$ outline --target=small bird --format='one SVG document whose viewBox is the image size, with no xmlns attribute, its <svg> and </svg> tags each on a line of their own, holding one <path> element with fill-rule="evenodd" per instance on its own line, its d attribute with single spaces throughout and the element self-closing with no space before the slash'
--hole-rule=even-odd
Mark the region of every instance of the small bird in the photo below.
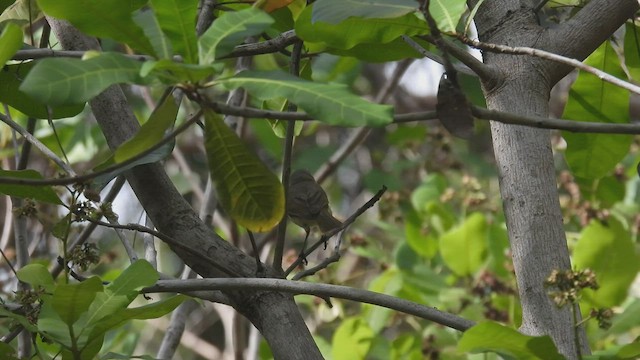
<svg viewBox="0 0 640 360">
<path fill-rule="evenodd" d="M 316 227 L 324 234 L 342 226 L 342 222 L 333 217 L 328 201 L 327 195 L 321 186 L 317 183 L 312 175 L 305 170 L 295 170 L 290 177 L 288 208 L 287 214 L 293 222 L 305 230 L 306 235 L 302 251 L 303 253 L 311 228 Z"/>
</svg>

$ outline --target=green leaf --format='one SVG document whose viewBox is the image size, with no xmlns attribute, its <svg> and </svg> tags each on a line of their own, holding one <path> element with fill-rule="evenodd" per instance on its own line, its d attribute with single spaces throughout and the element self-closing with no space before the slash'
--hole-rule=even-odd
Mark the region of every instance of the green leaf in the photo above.
<svg viewBox="0 0 640 360">
<path fill-rule="evenodd" d="M 42 287 L 48 292 L 52 292 L 55 286 L 55 283 L 53 278 L 45 266 L 41 264 L 29 264 L 18 270 L 16 275 L 19 280 L 32 286 L 33 288 Z"/>
<path fill-rule="evenodd" d="M 225 210 L 239 225 L 255 232 L 267 231 L 275 226 L 284 216 L 284 191 L 282 185 L 278 179 L 246 146 L 228 126 L 211 111 L 205 109 L 205 146 L 207 154 L 210 173 L 215 183 L 218 195 Z"/>
<path fill-rule="evenodd" d="M 23 35 L 22 31 L 19 26 L 12 23 L 8 23 L 4 28 L 0 34 L 0 65 L 4 65 L 22 46 L 22 41 Z"/>
<path fill-rule="evenodd" d="M 145 61 L 142 66 L 140 72 L 141 76 L 145 77 L 149 74 L 157 75 L 171 85 L 181 82 L 188 82 L 195 83 L 213 74 L 216 70 L 216 66 L 178 63 L 168 59 L 162 59 L 157 61 Z"/>
<path fill-rule="evenodd" d="M 371 103 L 349 92 L 346 86 L 335 84 L 323 84 L 307 81 L 279 71 L 271 72 L 261 72 L 245 71 L 231 78 L 219 81 L 219 83 L 229 88 L 243 87 L 251 94 L 263 100 L 276 97 L 284 97 L 297 105 L 313 117 L 330 125 L 347 126 L 382 126 L 393 122 L 392 106 L 380 105 Z"/>
<path fill-rule="evenodd" d="M 133 18 L 135 22 L 143 31 L 149 40 L 157 56 L 162 59 L 171 59 L 173 55 L 173 49 L 169 40 L 162 30 L 157 18 L 152 10 L 145 11 L 139 11 L 134 13 Z"/>
<path fill-rule="evenodd" d="M 42 15 L 38 8 L 35 0 L 18 0 L 9 2 L 13 3 L 3 10 L 0 16 L 0 25 L 6 22 L 10 22 L 15 24 L 21 26 L 36 22 Z"/>
<path fill-rule="evenodd" d="M 139 295 L 138 291 L 144 287 L 154 284 L 159 278 L 157 271 L 145 260 L 138 260 L 132 264 L 124 271 L 110 284 L 105 289 L 105 291 L 97 295 L 95 300 L 90 308 L 90 315 L 87 319 L 87 325 L 94 325 L 103 319 L 116 315 L 130 304 Z"/>
<path fill-rule="evenodd" d="M 450 33 L 454 33 L 459 22 L 466 9 L 466 0 L 432 0 L 429 5 L 429 12 L 436 22 L 438 28 L 441 32 Z"/>
<path fill-rule="evenodd" d="M 108 317 L 101 319 L 91 330 L 89 337 L 90 342 L 83 348 L 82 355 L 82 359 L 93 359 L 99 350 L 104 339 L 104 334 L 108 331 L 124 324 L 125 322 L 136 319 L 141 320 L 156 318 L 163 316 L 172 311 L 183 302 L 191 298 L 183 295 L 177 295 L 157 302 L 140 307 L 122 310 Z"/>
<path fill-rule="evenodd" d="M 59 205 L 63 204 L 58 196 L 51 186 L 16 185 L 12 184 L 0 184 L 0 193 L 21 198 L 31 198 L 38 201 Z M 0 169 L 0 177 L 5 178 L 21 179 L 40 180 L 44 178 L 36 170 L 26 170 L 12 171 Z"/>
<path fill-rule="evenodd" d="M 185 62 L 190 64 L 197 63 L 198 55 L 196 36 L 196 24 L 198 0 L 151 0 L 150 2 L 161 28 L 170 40 L 174 50 L 182 56 Z"/>
<path fill-rule="evenodd" d="M 39 119 L 45 119 L 49 118 L 49 113 L 45 104 L 35 99 L 19 89 L 22 84 L 23 80 L 38 61 L 31 62 L 12 65 L 5 65 L 0 74 L 0 101 L 31 117 Z M 51 118 L 55 119 L 71 117 L 76 115 L 84 109 L 84 104 L 77 104 L 75 105 L 51 107 Z"/>
<path fill-rule="evenodd" d="M 210 64 L 215 60 L 232 52 L 233 48 L 237 45 L 243 42 L 245 38 L 262 32 L 271 25 L 274 21 L 269 15 L 258 9 L 252 7 L 236 12 L 227 12 L 222 16 L 214 21 L 212 26 L 198 39 L 200 64 Z"/>
<path fill-rule="evenodd" d="M 94 276 L 80 283 L 70 284 L 61 284 L 57 286 L 52 299 L 52 305 L 54 309 L 65 323 L 70 326 L 74 324 L 89 308 L 95 298 L 97 293 L 103 290 L 102 282 L 99 278 Z"/>
<path fill-rule="evenodd" d="M 335 331 L 332 341 L 332 351 L 331 355 L 333 360 L 341 360 L 364 359 L 372 344 L 374 337 L 374 333 L 361 318 L 349 318 L 342 321 Z"/>
<path fill-rule="evenodd" d="M 629 72 L 631 78 L 637 82 L 640 80 L 640 28 L 632 23 L 627 23 L 625 28 L 624 49 L 624 59 L 625 65 Z"/>
<path fill-rule="evenodd" d="M 296 34 L 305 41 L 324 44 L 332 48 L 341 49 L 350 49 L 359 44 L 387 44 L 399 38 L 403 35 L 411 36 L 428 34 L 429 32 L 424 20 L 419 19 L 415 14 L 407 14 L 403 16 L 383 19 L 357 18 L 351 18 L 339 24 L 329 24 L 325 22 L 313 22 L 311 18 L 312 8 L 307 6 L 295 23 Z M 316 2 L 315 6 L 323 2 Z M 349 36 L 345 36 L 348 32 Z"/>
<path fill-rule="evenodd" d="M 515 330 L 493 322 L 482 322 L 465 331 L 459 343 L 457 348 L 459 352 L 467 352 L 478 353 L 495 352 L 506 359 L 519 360 L 564 360 L 563 356 L 559 354 L 555 345 L 549 336 L 535 337 L 522 334 Z"/>
<path fill-rule="evenodd" d="M 488 228 L 485 216 L 481 213 L 472 213 L 461 225 L 452 229 L 440 237 L 440 252 L 444 261 L 451 270 L 459 276 L 468 276 L 474 274 L 482 265 L 486 257 L 487 249 L 487 240 Z"/>
<path fill-rule="evenodd" d="M 105 53 L 98 56 L 85 60 L 66 58 L 59 58 L 45 59 L 36 64 L 20 87 L 21 90 L 40 101 L 50 105 L 72 104 L 83 103 L 94 97 L 111 85 L 119 83 L 143 83 L 142 79 L 139 74 L 141 63 L 117 53 Z"/>
<path fill-rule="evenodd" d="M 405 210 L 405 234 L 408 245 L 418 254 L 428 259 L 434 258 L 438 250 L 438 243 L 437 238 L 424 227 L 422 217 L 413 209 Z"/>
<path fill-rule="evenodd" d="M 637 340 L 629 344 L 624 345 L 618 352 L 617 355 L 620 359 L 638 359 L 640 356 L 640 341 Z"/>
<path fill-rule="evenodd" d="M 325 52 L 337 55 L 344 56 L 353 57 L 366 62 L 372 62 L 377 63 L 402 60 L 408 58 L 423 58 L 423 55 L 418 52 L 410 46 L 401 38 L 397 38 L 386 44 L 378 43 L 365 43 L 359 44 L 349 49 L 343 49 L 328 47 Z M 432 45 L 421 39 L 416 38 L 412 39 L 426 49 L 430 49 Z"/>
<path fill-rule="evenodd" d="M 135 136 L 128 140 L 117 148 L 114 154 L 114 162 L 120 163 L 132 158 L 148 150 L 162 140 L 165 136 L 168 130 L 170 130 L 175 122 L 178 110 L 175 100 L 170 93 L 164 97 L 163 101 L 153 112 L 150 116 L 148 121 L 144 123 Z"/>
<path fill-rule="evenodd" d="M 615 85 L 602 81 L 597 77 L 589 73 L 580 72 L 578 78 L 571 88 L 568 101 L 562 117 L 580 121 L 588 121 L 610 123 L 625 123 L 629 121 L 629 93 Z M 584 134 L 565 132 L 561 133 L 567 142 L 567 149 L 565 155 L 567 162 L 576 176 L 589 179 L 602 177 L 610 173 L 628 152 L 633 137 L 607 134 Z M 614 76 L 622 78 L 626 75 L 621 67 L 616 53 L 608 40 L 586 60 L 586 64 L 602 70 Z"/>
<path fill-rule="evenodd" d="M 140 27 L 132 20 L 132 13 L 146 4 L 147 0 L 133 0 L 129 1 L 113 0 L 83 0 L 81 4 L 76 0 L 38 0 L 39 7 L 47 14 L 54 17 L 67 20 L 84 33 L 101 38 L 108 38 L 125 43 L 134 49 L 146 54 L 155 54 L 152 46 Z"/>
<path fill-rule="evenodd" d="M 618 305 L 627 297 L 629 287 L 640 269 L 639 258 L 635 252 L 635 248 L 628 229 L 624 228 L 622 224 L 614 217 L 608 217 L 606 225 L 594 219 L 583 231 L 574 249 L 573 256 L 575 266 L 580 269 L 590 269 L 594 271 L 600 288 L 596 290 L 585 289 L 583 299 L 596 307 L 610 307 Z"/>
<path fill-rule="evenodd" d="M 417 10 L 419 4 L 414 0 L 351 0 L 347 1 L 341 0 L 319 0 L 314 3 L 312 22 L 320 21 L 335 24 L 339 23 L 350 17 L 371 18 L 387 18 L 398 17 Z"/>
</svg>

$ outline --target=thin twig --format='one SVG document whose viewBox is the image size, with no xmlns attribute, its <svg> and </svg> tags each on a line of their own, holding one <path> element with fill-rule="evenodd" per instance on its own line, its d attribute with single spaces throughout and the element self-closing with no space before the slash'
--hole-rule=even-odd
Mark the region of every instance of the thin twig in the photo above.
<svg viewBox="0 0 640 360">
<path fill-rule="evenodd" d="M 15 122 L 8 116 L 4 114 L 0 114 L 0 120 L 17 132 L 46 156 L 67 173 L 72 176 L 76 175 L 75 171 L 64 161 L 60 158 L 34 136 L 21 126 Z"/>
<path fill-rule="evenodd" d="M 277 272 L 282 272 L 282 260 L 284 253 L 285 237 L 286 233 L 288 216 L 286 214 L 288 208 L 289 186 L 289 178 L 291 170 L 291 164 L 293 144 L 295 135 L 295 121 L 292 121 L 287 124 L 284 149 L 282 171 L 282 183 L 284 188 L 285 202 L 285 215 L 278 225 L 276 243 L 274 252 L 273 267 Z M 295 76 L 299 76 L 300 66 L 300 57 L 304 43 L 300 41 L 295 44 L 291 57 L 290 66 L 290 73 Z M 295 113 L 297 109 L 295 104 L 289 102 L 287 109 L 290 112 Z"/>
<path fill-rule="evenodd" d="M 473 321 L 426 306 L 392 296 L 365 290 L 343 286 L 276 279 L 252 278 L 220 279 L 207 278 L 207 279 L 174 280 L 170 281 L 158 281 L 155 285 L 142 289 L 141 293 L 172 292 L 179 292 L 203 290 L 235 290 L 250 289 L 254 291 L 261 291 L 286 292 L 294 294 L 305 294 L 323 297 L 335 297 L 380 306 L 413 315 L 461 331 L 465 331 L 474 325 Z"/>
<path fill-rule="evenodd" d="M 637 94 L 640 94 L 640 86 L 638 86 L 613 76 L 601 70 L 585 64 L 581 61 L 539 49 L 527 47 L 513 47 L 497 44 L 485 43 L 471 39 L 458 33 L 457 38 L 461 41 L 476 48 L 487 51 L 517 55 L 526 55 L 533 56 L 571 66 L 592 74 L 602 80 L 610 83 Z"/>
<path fill-rule="evenodd" d="M 350 225 L 361 215 L 378 201 L 386 191 L 388 187 L 383 186 L 372 198 L 354 212 L 350 217 L 345 220 L 341 226 L 332 230 L 321 236 L 319 240 L 307 249 L 304 252 L 303 256 L 299 256 L 289 267 L 285 272 L 285 277 L 289 275 L 295 268 L 301 264 L 303 260 L 319 247 L 321 244 L 325 244 L 327 240 Z"/>
<path fill-rule="evenodd" d="M 38 179 L 21 179 L 0 177 L 0 184 L 9 184 L 30 185 L 37 186 L 50 185 L 54 186 L 59 185 L 67 185 L 87 182 L 99 176 L 107 174 L 118 170 L 146 156 L 174 139 L 178 135 L 186 130 L 193 124 L 197 122 L 203 111 L 199 111 L 194 116 L 178 127 L 171 133 L 166 136 L 156 144 L 145 151 L 120 163 L 108 167 L 98 171 L 83 175 L 68 177 L 53 179 L 42 180 Z"/>
</svg>

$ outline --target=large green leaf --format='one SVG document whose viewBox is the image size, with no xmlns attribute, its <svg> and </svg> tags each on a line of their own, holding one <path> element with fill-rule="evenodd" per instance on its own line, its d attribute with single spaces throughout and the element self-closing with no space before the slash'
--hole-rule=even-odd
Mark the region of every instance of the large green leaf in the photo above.
<svg viewBox="0 0 640 360">
<path fill-rule="evenodd" d="M 68 284 L 61 284 L 57 286 L 52 299 L 52 305 L 55 310 L 63 321 L 70 326 L 74 324 L 89 308 L 97 293 L 103 290 L 102 282 L 99 278 L 94 276 L 80 283 Z"/>
<path fill-rule="evenodd" d="M 22 268 L 17 271 L 16 275 L 19 280 L 30 285 L 35 289 L 39 287 L 43 287 L 47 292 L 53 292 L 55 285 L 54 279 L 53 278 L 45 266 L 41 264 L 28 264 Z"/>
<path fill-rule="evenodd" d="M 594 271 L 600 288 L 596 290 L 587 289 L 584 293 L 584 300 L 597 307 L 610 307 L 618 305 L 626 298 L 629 287 L 640 269 L 639 258 L 635 252 L 635 247 L 628 230 L 614 217 L 610 217 L 605 225 L 594 219 L 582 232 L 573 252 L 574 264 L 579 269 L 590 269 Z"/>
<path fill-rule="evenodd" d="M 360 318 L 351 318 L 342 320 L 339 327 L 335 331 L 332 341 L 332 359 L 339 360 L 364 359 L 374 339 L 374 333 L 365 322 Z"/>
<path fill-rule="evenodd" d="M 488 228 L 485 216 L 481 213 L 472 213 L 461 225 L 452 229 L 440 237 L 440 252 L 444 261 L 453 272 L 460 276 L 468 276 L 473 274 L 482 266 L 487 254 L 487 242 Z"/>
<path fill-rule="evenodd" d="M 191 64 L 197 62 L 198 58 L 195 27 L 196 25 L 198 0 L 151 0 L 150 2 L 161 28 L 171 42 L 174 50 L 183 57 L 184 62 Z"/>
<path fill-rule="evenodd" d="M 6 22 L 10 22 L 21 26 L 36 22 L 42 15 L 38 8 L 35 0 L 18 0 L 9 2 L 13 3 L 3 10 L 0 16 L 0 25 Z M 6 3 L 4 0 L 1 2 Z"/>
<path fill-rule="evenodd" d="M 246 146 L 228 126 L 211 111 L 205 111 L 205 144 L 211 176 L 215 183 L 218 195 L 225 210 L 238 224 L 252 231 L 259 232 L 266 231 L 274 227 L 284 217 L 284 191 L 282 185 L 278 179 Z"/>
<path fill-rule="evenodd" d="M 295 24 L 296 34 L 305 41 L 323 43 L 330 47 L 338 49 L 350 49 L 359 44 L 385 44 L 397 39 L 404 35 L 410 36 L 427 34 L 429 32 L 425 22 L 412 13 L 397 17 L 380 19 L 364 18 L 351 18 L 338 24 L 331 24 L 323 21 L 317 22 L 312 22 L 312 7 L 307 7 L 300 15 Z"/>
<path fill-rule="evenodd" d="M 5 63 L 21 48 L 22 44 L 23 33 L 19 26 L 12 23 L 8 23 L 4 28 L 0 34 L 0 65 L 4 66 Z"/>
<path fill-rule="evenodd" d="M 109 38 L 125 43 L 133 48 L 146 54 L 154 54 L 153 48 L 141 28 L 132 20 L 132 13 L 146 4 L 147 0 L 132 0 L 128 1 L 114 0 L 84 0 L 80 2 L 76 0 L 38 0 L 39 7 L 48 15 L 61 19 L 65 19 L 86 34 L 102 38 Z"/>
<path fill-rule="evenodd" d="M 157 18 L 152 10 L 146 11 L 139 11 L 133 14 L 133 19 L 135 22 L 143 31 L 145 35 L 149 40 L 158 58 L 163 59 L 171 59 L 173 55 L 173 49 L 170 41 L 162 30 Z"/>
<path fill-rule="evenodd" d="M 558 353 L 557 349 L 549 336 L 534 337 L 522 334 L 516 330 L 493 322 L 482 322 L 465 331 L 459 343 L 457 348 L 459 352 L 466 352 L 479 353 L 494 352 L 508 360 L 561 360 L 565 358 Z"/>
<path fill-rule="evenodd" d="M 393 122 L 392 106 L 373 104 L 349 92 L 346 86 L 335 84 L 325 84 L 310 82 L 280 71 L 268 72 L 261 72 L 245 71 L 231 78 L 219 81 L 219 83 L 229 88 L 243 87 L 254 96 L 264 100 L 276 97 L 287 98 L 315 118 L 331 125 L 348 126 L 382 126 Z"/>
<path fill-rule="evenodd" d="M 44 103 L 35 99 L 19 89 L 22 84 L 23 80 L 38 61 L 11 65 L 5 65 L 2 71 L 0 71 L 0 102 L 4 103 L 29 116 L 38 119 L 48 119 L 50 114 L 52 119 L 66 118 L 74 116 L 81 112 L 84 108 L 84 104 L 66 105 L 62 106 L 50 107 L 51 113 L 49 114 L 47 107 Z"/>
<path fill-rule="evenodd" d="M 175 100 L 169 93 L 168 96 L 165 96 L 162 103 L 156 108 L 150 116 L 148 121 L 144 123 L 136 135 L 118 147 L 115 152 L 114 159 L 115 163 L 120 163 L 132 158 L 146 151 L 158 143 L 165 137 L 167 130 L 169 130 L 175 122 L 178 110 Z"/>
<path fill-rule="evenodd" d="M 208 65 L 203 65 L 179 63 L 169 59 L 162 59 L 157 61 L 145 61 L 142 66 L 141 71 L 141 76 L 145 77 L 149 74 L 156 75 L 164 82 L 171 85 L 181 82 L 186 82 L 195 83 L 215 73 L 218 64 Z"/>
<path fill-rule="evenodd" d="M 378 43 L 366 43 L 360 44 L 348 49 L 343 49 L 328 47 L 325 51 L 332 54 L 348 57 L 353 57 L 366 62 L 372 62 L 377 63 L 402 60 L 408 58 L 421 58 L 425 57 L 409 45 L 401 38 L 397 38 L 386 44 Z M 424 40 L 416 38 L 414 40 L 426 49 L 434 47 Z"/>
<path fill-rule="evenodd" d="M 336 24 L 350 17 L 371 18 L 389 18 L 398 17 L 417 10 L 419 4 L 414 0 L 319 0 L 314 3 L 312 22 L 320 21 L 328 23 Z"/>
<path fill-rule="evenodd" d="M 45 59 L 36 64 L 20 87 L 21 90 L 40 101 L 50 105 L 73 104 L 83 103 L 97 95 L 111 85 L 119 83 L 143 83 L 143 80 L 139 74 L 141 63 L 117 53 L 105 53 L 98 56 L 85 60 L 66 58 L 59 58 Z"/>
<path fill-rule="evenodd" d="M 198 39 L 200 64 L 210 64 L 216 59 L 228 54 L 232 51 L 235 46 L 243 42 L 246 37 L 258 34 L 262 32 L 271 25 L 274 21 L 269 15 L 262 11 L 252 7 L 236 12 L 227 12 L 215 21 L 212 26 Z"/>
<path fill-rule="evenodd" d="M 56 193 L 51 186 L 36 186 L 26 185 L 4 184 L 0 184 L 0 193 L 21 198 L 31 198 L 38 201 L 59 205 L 63 204 Z M 12 171 L 0 169 L 0 177 L 4 178 L 23 179 L 40 180 L 44 178 L 36 170 L 26 170 Z"/>
<path fill-rule="evenodd" d="M 627 91 L 610 83 L 604 82 L 594 75 L 581 71 L 570 91 L 568 101 L 564 111 L 563 117 L 580 121 L 587 121 L 611 123 L 626 123 L 629 119 L 629 95 Z M 630 145 L 633 139 L 629 136 L 602 134 L 579 134 L 566 132 L 562 133 L 567 143 L 567 149 L 565 154 L 567 162 L 576 176 L 591 179 L 602 177 L 611 172 L 621 159 L 628 153 Z M 601 46 L 586 60 L 586 64 L 602 70 L 614 76 L 622 78 L 626 76 L 620 65 L 617 54 L 608 41 Z"/>
<path fill-rule="evenodd" d="M 466 9 L 466 0 L 431 0 L 429 6 L 429 12 L 436 22 L 439 30 L 443 32 L 456 32 L 456 27 Z"/>
</svg>

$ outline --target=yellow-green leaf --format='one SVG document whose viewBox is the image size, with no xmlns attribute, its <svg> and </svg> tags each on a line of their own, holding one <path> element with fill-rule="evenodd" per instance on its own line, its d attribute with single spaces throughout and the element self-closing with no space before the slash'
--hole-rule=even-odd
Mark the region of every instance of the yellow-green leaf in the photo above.
<svg viewBox="0 0 640 360">
<path fill-rule="evenodd" d="M 240 225 L 252 231 L 259 232 L 266 231 L 274 227 L 284 217 L 284 191 L 282 185 L 277 177 L 256 157 L 227 125 L 211 111 L 205 110 L 205 144 L 211 176 L 215 183 L 219 198 L 226 212 Z"/>
</svg>

